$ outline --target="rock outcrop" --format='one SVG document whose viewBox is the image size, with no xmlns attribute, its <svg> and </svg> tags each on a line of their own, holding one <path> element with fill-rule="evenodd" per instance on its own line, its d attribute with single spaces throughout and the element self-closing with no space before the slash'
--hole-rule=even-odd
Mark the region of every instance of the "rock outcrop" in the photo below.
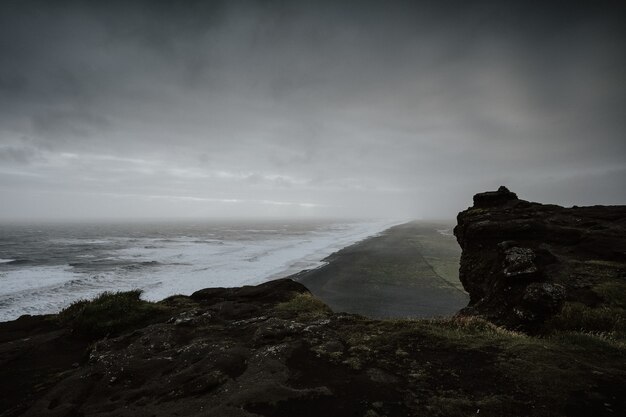
<svg viewBox="0 0 626 417">
<path fill-rule="evenodd" d="M 504 186 L 497 190 L 474 195 L 474 205 L 459 214 L 454 232 L 462 249 L 460 272 L 461 282 L 470 295 L 470 305 L 460 313 L 467 315 L 478 314 L 496 323 L 513 328 L 533 331 L 538 330 L 569 301 L 580 303 L 592 308 L 605 302 L 601 289 L 613 285 L 622 286 L 626 281 L 626 206 L 563 207 L 529 202 L 519 199 Z"/>
<path fill-rule="evenodd" d="M 503 187 L 500 191 L 476 195 L 475 206 L 461 213 L 455 233 L 462 247 L 461 278 L 472 299 L 462 315 L 442 319 L 412 320 L 375 320 L 351 314 L 333 312 L 302 285 L 287 278 L 256 286 L 205 289 L 188 296 L 174 296 L 156 303 L 141 300 L 139 291 L 103 294 L 93 300 L 78 302 L 56 315 L 26 317 L 0 324 L 0 417 L 29 416 L 45 417 L 124 416 L 314 417 L 495 416 L 626 416 L 626 309 L 624 207 L 565 208 L 522 201 Z M 525 331 L 546 329 L 551 322 L 552 332 L 534 336 Z M 353 274 L 363 269 L 361 264 L 355 261 Z"/>
</svg>

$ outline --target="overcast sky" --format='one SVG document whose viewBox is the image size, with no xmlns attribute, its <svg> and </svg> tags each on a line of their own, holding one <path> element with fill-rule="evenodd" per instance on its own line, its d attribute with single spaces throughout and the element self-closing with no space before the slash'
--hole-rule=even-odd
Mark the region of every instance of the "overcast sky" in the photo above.
<svg viewBox="0 0 626 417">
<path fill-rule="evenodd" d="M 357 1 L 91 2 L 3 0 L 0 6 L 0 220 L 15 219 L 125 217 L 355 217 L 450 218 L 470 204 L 472 194 L 504 184 L 525 199 L 569 205 L 626 204 L 626 14 L 618 2 L 479 2 Z"/>
</svg>

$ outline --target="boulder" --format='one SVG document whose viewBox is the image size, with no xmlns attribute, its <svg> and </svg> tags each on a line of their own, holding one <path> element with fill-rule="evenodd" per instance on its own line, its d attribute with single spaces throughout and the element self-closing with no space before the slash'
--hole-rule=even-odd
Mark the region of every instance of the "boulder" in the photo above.
<svg viewBox="0 0 626 417">
<path fill-rule="evenodd" d="M 535 260 L 535 253 L 532 249 L 528 248 L 513 247 L 505 250 L 505 257 L 503 265 L 504 269 L 503 271 L 505 276 L 509 278 L 526 278 L 535 276 L 538 272 L 538 269 L 534 262 Z"/>
<path fill-rule="evenodd" d="M 485 208 L 499 206 L 511 202 L 518 200 L 517 195 L 509 190 L 504 186 L 500 186 L 497 191 L 490 191 L 477 194 L 473 196 L 474 207 L 481 208 Z"/>
</svg>

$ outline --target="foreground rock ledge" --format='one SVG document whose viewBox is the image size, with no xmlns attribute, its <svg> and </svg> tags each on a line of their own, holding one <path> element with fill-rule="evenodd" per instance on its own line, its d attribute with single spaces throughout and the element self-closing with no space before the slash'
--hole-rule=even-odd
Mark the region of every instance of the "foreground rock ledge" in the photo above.
<svg viewBox="0 0 626 417">
<path fill-rule="evenodd" d="M 355 315 L 334 313 L 299 283 L 286 279 L 240 288 L 213 288 L 152 303 L 141 300 L 138 292 L 107 294 L 89 302 L 79 302 L 57 315 L 27 316 L 0 325 L 0 416 L 118 416 L 323 417 L 468 416 L 626 416 L 626 287 L 624 283 L 624 207 L 564 208 L 525 202 L 506 189 L 477 195 L 475 206 L 461 213 L 455 233 L 463 249 L 460 278 L 471 296 L 471 305 L 456 317 L 438 320 L 373 320 Z"/>
<path fill-rule="evenodd" d="M 626 206 L 563 207 L 523 201 L 503 186 L 499 190 L 474 195 L 474 205 L 458 215 L 458 226 L 453 230 L 462 249 L 460 280 L 470 296 L 470 305 L 461 314 L 477 314 L 510 328 L 536 331 L 562 310 L 564 303 L 577 302 L 588 308 L 610 306 L 612 300 L 606 300 L 617 293 L 626 293 Z"/>
</svg>

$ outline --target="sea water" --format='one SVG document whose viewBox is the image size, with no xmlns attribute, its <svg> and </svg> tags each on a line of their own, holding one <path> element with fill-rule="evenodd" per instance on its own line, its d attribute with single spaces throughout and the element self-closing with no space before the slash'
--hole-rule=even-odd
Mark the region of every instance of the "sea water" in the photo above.
<svg viewBox="0 0 626 417">
<path fill-rule="evenodd" d="M 143 299 L 157 300 L 176 294 L 188 294 L 206 287 L 227 287 L 256 284 L 322 265 L 323 259 L 334 251 L 382 231 L 398 222 L 386 221 L 263 221 L 216 222 L 198 221 L 122 223 L 0 225 L 0 321 L 12 320 L 24 314 L 40 314 L 57 312 L 74 301 L 92 297 L 104 291 L 143 290 Z"/>
</svg>

